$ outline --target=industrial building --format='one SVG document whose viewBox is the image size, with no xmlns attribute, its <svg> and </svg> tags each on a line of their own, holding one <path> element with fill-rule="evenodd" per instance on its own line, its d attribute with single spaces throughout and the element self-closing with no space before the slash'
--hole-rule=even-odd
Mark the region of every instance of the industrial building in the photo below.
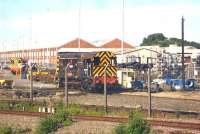
<svg viewBox="0 0 200 134">
<path fill-rule="evenodd" d="M 27 59 L 28 59 L 29 62 L 34 63 L 44 64 L 45 63 L 56 64 L 57 54 L 58 51 L 63 51 L 68 52 L 66 51 L 73 52 L 77 52 L 82 51 L 80 52 L 96 51 L 100 51 L 105 50 L 117 52 L 117 51 L 121 51 L 121 47 L 122 41 L 118 39 L 114 39 L 104 42 L 98 42 L 98 44 L 97 46 L 97 42 L 93 43 L 91 43 L 85 40 L 81 39 L 80 40 L 77 38 L 62 45 L 57 47 L 47 48 L 29 49 L 22 50 L 8 51 L 4 51 L 0 52 L 0 58 L 1 62 L 10 61 L 8 60 L 12 57 L 21 57 Z M 124 50 L 129 49 L 134 49 L 133 45 L 129 44 L 130 43 L 123 42 Z M 79 46 L 80 43 L 80 48 Z"/>
</svg>

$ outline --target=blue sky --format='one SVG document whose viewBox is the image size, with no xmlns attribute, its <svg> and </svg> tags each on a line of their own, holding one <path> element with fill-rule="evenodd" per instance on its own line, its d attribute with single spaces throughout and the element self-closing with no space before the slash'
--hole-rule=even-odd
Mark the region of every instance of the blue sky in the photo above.
<svg viewBox="0 0 200 134">
<path fill-rule="evenodd" d="M 34 47 L 58 46 L 75 38 L 78 36 L 78 11 L 80 3 L 80 0 L 0 0 L 0 45 L 3 44 L 7 46 L 6 49 L 18 49 L 23 46 L 27 46 L 31 43 L 33 48 Z M 180 24 L 181 16 L 184 15 L 186 19 L 185 26 L 186 33 L 185 38 L 192 41 L 200 42 L 200 28 L 198 27 L 200 23 L 200 0 L 129 0 L 125 0 L 125 40 L 134 45 L 139 45 L 144 37 L 152 33 L 159 32 L 163 33 L 169 37 L 176 37 L 180 38 Z M 81 38 L 91 41 L 115 38 L 122 38 L 122 0 L 82 0 L 81 5 Z"/>
<path fill-rule="evenodd" d="M 21 16 L 25 15 L 29 15 L 32 13 L 30 12 L 38 13 L 43 12 L 48 9 L 59 11 L 64 11 L 69 10 L 73 8 L 77 8 L 78 5 L 79 7 L 79 1 L 81 0 L 0 0 L 0 15 L 1 19 L 5 17 Z M 200 4 L 200 0 L 125 0 L 126 6 L 131 7 L 158 5 L 168 5 L 191 4 L 193 5 Z M 121 5 L 121 1 L 123 0 L 82 0 L 82 5 L 86 8 L 94 8 L 98 9 L 113 8 L 117 8 Z"/>
</svg>

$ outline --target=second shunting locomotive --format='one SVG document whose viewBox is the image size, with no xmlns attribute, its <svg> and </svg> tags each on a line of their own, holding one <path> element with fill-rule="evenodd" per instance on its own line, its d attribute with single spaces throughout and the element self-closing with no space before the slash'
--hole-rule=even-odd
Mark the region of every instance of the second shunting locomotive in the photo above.
<svg viewBox="0 0 200 134">
<path fill-rule="evenodd" d="M 116 56 L 112 52 L 106 51 L 102 51 L 98 52 L 60 52 L 58 53 L 57 66 L 57 78 L 58 86 L 60 87 L 64 87 L 65 79 L 66 75 L 67 77 L 67 81 L 68 85 L 74 85 L 78 84 L 83 88 L 81 89 L 102 91 L 104 82 L 104 73 L 106 70 L 106 83 L 108 88 L 115 88 L 118 86 L 117 75 L 117 65 Z M 107 67 L 105 71 L 105 69 L 106 65 Z M 67 66 L 68 64 L 68 68 L 66 68 Z"/>
</svg>

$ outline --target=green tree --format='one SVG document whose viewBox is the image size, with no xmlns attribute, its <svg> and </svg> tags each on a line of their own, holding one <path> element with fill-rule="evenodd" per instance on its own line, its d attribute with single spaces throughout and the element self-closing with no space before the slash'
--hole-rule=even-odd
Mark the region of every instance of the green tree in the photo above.
<svg viewBox="0 0 200 134">
<path fill-rule="evenodd" d="M 165 37 L 162 33 L 153 33 L 155 34 L 151 34 L 146 37 L 148 38 L 144 37 L 143 42 L 139 45 L 143 46 L 147 46 L 158 45 L 161 47 L 167 47 L 171 44 L 178 44 L 176 45 L 181 46 L 182 44 L 182 40 L 174 37 L 167 39 L 169 38 Z M 200 49 L 200 43 L 198 43 L 193 41 L 189 42 L 191 41 L 186 41 L 185 39 L 184 44 L 184 46 L 192 46 L 198 49 Z"/>
<path fill-rule="evenodd" d="M 156 34 L 152 34 L 148 36 L 148 37 L 143 39 L 143 43 L 140 45 L 145 46 L 159 44 L 160 41 L 165 41 L 167 38 L 161 33 L 154 33 Z"/>
</svg>

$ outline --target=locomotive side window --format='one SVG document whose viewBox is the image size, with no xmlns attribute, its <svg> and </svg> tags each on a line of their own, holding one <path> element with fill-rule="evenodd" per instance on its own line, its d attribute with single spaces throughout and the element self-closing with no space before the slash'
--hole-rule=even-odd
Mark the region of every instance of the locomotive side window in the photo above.
<svg viewBox="0 0 200 134">
<path fill-rule="evenodd" d="M 99 65 L 100 61 L 100 58 L 98 57 L 94 57 L 94 65 Z"/>
<path fill-rule="evenodd" d="M 117 64 L 116 57 L 112 57 L 111 60 L 111 65 L 114 66 Z"/>
</svg>

